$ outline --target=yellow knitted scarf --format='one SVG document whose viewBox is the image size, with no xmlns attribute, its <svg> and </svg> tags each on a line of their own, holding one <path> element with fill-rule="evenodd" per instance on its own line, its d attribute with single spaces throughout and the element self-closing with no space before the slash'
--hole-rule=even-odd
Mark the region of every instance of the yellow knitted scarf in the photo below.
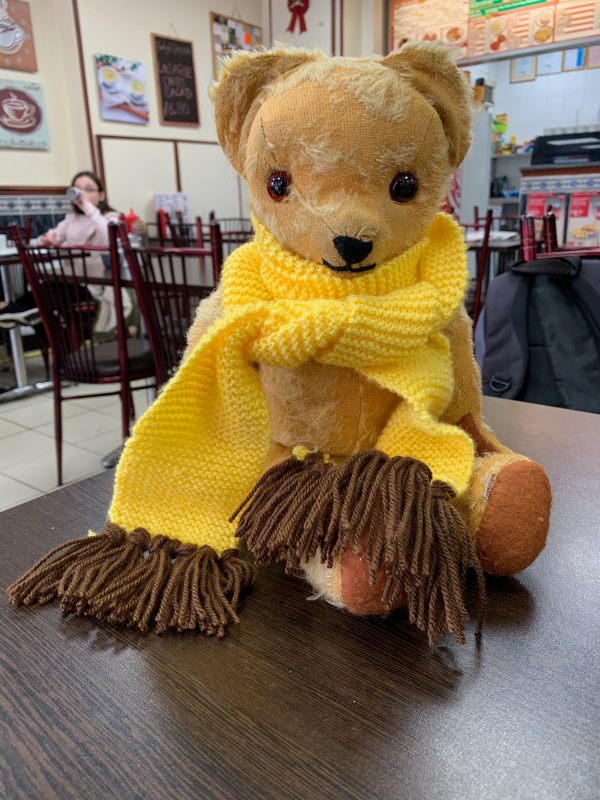
<svg viewBox="0 0 600 800">
<path fill-rule="evenodd" d="M 208 330 L 136 426 L 118 465 L 109 523 L 99 535 L 79 538 L 54 549 L 8 590 L 14 604 L 45 603 L 59 596 L 62 610 L 148 630 L 197 630 L 222 637 L 229 622 L 236 622 L 241 593 L 253 583 L 254 568 L 234 550 L 236 526 L 228 519 L 252 489 L 262 502 L 248 500 L 237 530 L 258 562 L 285 560 L 287 569 L 295 570 L 318 552 L 328 564 L 369 529 L 366 557 L 372 572 L 384 567 L 388 578 L 382 600 L 389 609 L 404 595 L 411 618 L 431 639 L 451 629 L 461 642 L 466 612 L 461 594 L 466 568 L 475 566 L 483 589 L 483 579 L 471 539 L 458 513 L 449 502 L 449 493 L 466 491 L 474 462 L 473 441 L 460 429 L 438 421 L 454 393 L 450 346 L 442 331 L 462 301 L 467 275 L 464 241 L 459 226 L 447 216 L 438 214 L 421 242 L 367 273 L 344 277 L 283 250 L 266 229 L 257 223 L 254 241 L 236 250 L 226 262 L 222 281 L 224 313 Z M 342 467 L 316 463 L 316 454 L 302 462 L 292 458 L 262 476 L 270 442 L 269 414 L 255 363 L 292 368 L 311 360 L 357 370 L 367 378 L 402 397 L 376 444 L 378 449 L 355 455 Z M 307 485 L 316 488 L 315 500 L 305 490 Z"/>
<path fill-rule="evenodd" d="M 473 469 L 473 442 L 463 430 L 436 421 L 452 398 L 453 373 L 448 341 L 441 331 L 462 301 L 467 275 L 464 239 L 459 227 L 448 215 L 438 214 L 424 239 L 399 256 L 377 266 L 373 271 L 345 278 L 282 249 L 269 231 L 255 221 L 256 239 L 234 251 L 225 264 L 222 281 L 225 313 L 205 334 L 161 394 L 136 425 L 118 466 L 110 520 L 128 531 L 138 528 L 198 545 L 210 545 L 219 552 L 235 546 L 234 525 L 227 520 L 258 479 L 265 465 L 270 437 L 268 410 L 254 363 L 293 368 L 311 359 L 331 365 L 355 368 L 372 381 L 404 398 L 390 419 L 376 446 L 386 454 L 410 456 L 428 464 L 435 478 L 447 482 L 459 495 L 466 489 Z"/>
</svg>

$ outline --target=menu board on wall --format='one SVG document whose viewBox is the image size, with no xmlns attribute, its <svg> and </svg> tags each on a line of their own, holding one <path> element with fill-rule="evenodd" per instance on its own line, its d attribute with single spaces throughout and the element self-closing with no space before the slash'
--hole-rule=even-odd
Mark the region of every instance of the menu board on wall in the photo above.
<svg viewBox="0 0 600 800">
<path fill-rule="evenodd" d="M 392 49 L 396 49 L 407 41 L 442 41 L 459 47 L 466 56 L 469 7 L 469 0 L 397 0 L 393 3 L 392 12 L 392 26 L 393 38 Z"/>
<path fill-rule="evenodd" d="M 600 35 L 600 0 L 466 0 L 392 0 L 392 44 L 395 49 L 408 40 L 438 40 L 458 45 L 463 56 L 471 58 L 556 43 L 570 42 Z"/>
<path fill-rule="evenodd" d="M 152 34 L 160 120 L 162 124 L 193 126 L 199 126 L 199 116 L 193 56 L 192 42 L 175 38 Z"/>
</svg>

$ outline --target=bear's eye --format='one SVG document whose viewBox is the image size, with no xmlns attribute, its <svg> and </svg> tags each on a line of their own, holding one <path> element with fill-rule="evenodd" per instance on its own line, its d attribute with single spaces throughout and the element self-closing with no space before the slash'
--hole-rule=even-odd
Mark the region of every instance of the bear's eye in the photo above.
<svg viewBox="0 0 600 800">
<path fill-rule="evenodd" d="M 288 195 L 290 186 L 292 182 L 291 176 L 287 173 L 283 171 L 276 171 L 270 175 L 267 181 L 267 191 L 272 199 L 278 202 Z"/>
<path fill-rule="evenodd" d="M 416 194 L 418 190 L 418 182 L 416 177 L 410 172 L 399 172 L 394 177 L 391 182 L 389 189 L 392 200 L 399 203 L 404 203 L 412 199 Z"/>
</svg>

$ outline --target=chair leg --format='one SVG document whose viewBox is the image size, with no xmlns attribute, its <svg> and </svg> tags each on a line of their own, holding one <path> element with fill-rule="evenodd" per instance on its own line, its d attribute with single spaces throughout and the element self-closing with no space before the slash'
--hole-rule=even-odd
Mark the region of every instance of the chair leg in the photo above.
<svg viewBox="0 0 600 800">
<path fill-rule="evenodd" d="M 55 428 L 55 440 L 57 471 L 57 478 L 58 486 L 63 485 L 62 452 L 62 401 L 60 376 L 55 368 L 53 379 L 54 418 Z"/>
<path fill-rule="evenodd" d="M 129 436 L 131 415 L 130 388 L 129 384 L 122 384 L 120 396 L 121 400 L 122 431 L 122 437 L 124 441 Z"/>
<path fill-rule="evenodd" d="M 134 395 L 130 385 L 129 387 L 130 410 L 130 426 L 135 422 L 135 410 Z"/>
</svg>

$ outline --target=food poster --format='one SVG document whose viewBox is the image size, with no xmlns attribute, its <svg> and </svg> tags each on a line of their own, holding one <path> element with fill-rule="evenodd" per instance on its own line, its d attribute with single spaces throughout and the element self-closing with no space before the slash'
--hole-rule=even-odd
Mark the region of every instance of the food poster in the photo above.
<svg viewBox="0 0 600 800">
<path fill-rule="evenodd" d="M 37 72 L 37 66 L 29 4 L 23 0 L 0 0 L 0 68 L 12 69 L 29 72 Z"/>
<path fill-rule="evenodd" d="M 95 54 L 95 62 L 99 91 L 101 120 L 138 124 L 148 124 L 149 118 L 146 74 L 144 65 L 138 61 L 133 61 L 105 54 Z"/>
<path fill-rule="evenodd" d="M 556 6 L 555 41 L 559 42 L 579 39 L 600 33 L 600 0 L 570 0 L 566 2 L 559 2 Z"/>
<path fill-rule="evenodd" d="M 218 61 L 236 50 L 249 50 L 258 49 L 262 43 L 262 32 L 260 27 L 231 17 L 211 12 L 211 19 L 213 67 L 213 74 L 216 80 L 218 69 Z"/>
<path fill-rule="evenodd" d="M 467 53 L 467 43 L 469 0 L 398 0 L 392 6 L 392 49 L 397 49 L 406 41 L 442 41 L 459 48 L 465 57 Z"/>
<path fill-rule="evenodd" d="M 509 53 L 532 47 L 539 47 L 555 43 L 573 41 L 600 34 L 600 0 L 466 0 L 395 0 L 392 5 L 392 49 L 398 48 L 407 40 L 442 40 L 459 46 L 464 56 L 471 58 L 505 52 Z"/>
<path fill-rule="evenodd" d="M 524 6 L 507 11 L 502 11 L 502 6 L 497 6 L 492 9 L 479 9 L 480 17 L 469 20 L 469 31 L 468 54 L 472 56 L 515 51 L 526 48 L 549 44 L 554 41 L 555 8 L 554 4 L 537 3 L 531 6 Z"/>
<path fill-rule="evenodd" d="M 0 80 L 0 148 L 9 148 L 39 150 L 50 150 L 50 144 L 43 97 L 41 86 L 36 83 L 17 81 Z"/>
<path fill-rule="evenodd" d="M 566 245 L 578 247 L 597 247 L 600 243 L 600 192 L 595 192 L 573 193 L 570 198 Z"/>
</svg>

